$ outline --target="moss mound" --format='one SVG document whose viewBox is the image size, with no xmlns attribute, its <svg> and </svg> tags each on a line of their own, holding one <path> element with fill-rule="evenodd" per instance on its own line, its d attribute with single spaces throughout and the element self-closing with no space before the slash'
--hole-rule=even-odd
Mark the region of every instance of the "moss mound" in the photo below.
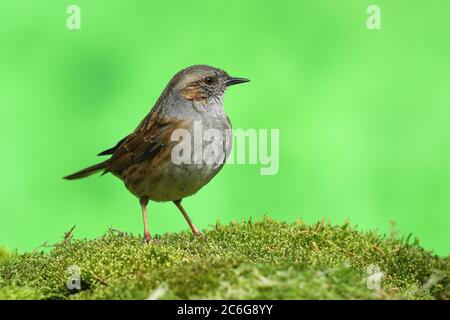
<svg viewBox="0 0 450 320">
<path fill-rule="evenodd" d="M 37 252 L 21 254 L 10 254 L 0 250 L 0 299 L 447 299 L 450 292 L 450 259 L 436 256 L 420 247 L 417 241 L 381 236 L 374 232 L 360 232 L 348 225 L 334 226 L 320 222 L 314 225 L 305 225 L 301 221 L 291 224 L 279 222 L 266 218 L 258 222 L 249 221 L 224 225 L 218 224 L 198 240 L 188 232 L 164 235 L 149 245 L 143 245 L 140 237 L 112 230 L 96 240 L 74 240 L 69 232 L 62 242 L 54 245 L 50 252 Z M 69 290 L 67 286 L 71 266 L 77 266 L 81 274 L 81 289 Z M 381 288 L 373 288 L 373 274 L 376 270 Z"/>
</svg>

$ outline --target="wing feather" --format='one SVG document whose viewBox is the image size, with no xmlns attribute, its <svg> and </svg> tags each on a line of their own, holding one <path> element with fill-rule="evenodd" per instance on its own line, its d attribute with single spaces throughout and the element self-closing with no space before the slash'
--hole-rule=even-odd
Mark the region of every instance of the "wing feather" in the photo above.
<svg viewBox="0 0 450 320">
<path fill-rule="evenodd" d="M 109 159 L 106 167 L 104 173 L 111 172 L 118 172 L 130 166 L 156 157 L 160 151 L 170 143 L 170 133 L 179 126 L 180 121 L 171 121 L 160 116 L 156 113 L 153 113 L 143 121 L 137 129 L 131 134 L 123 139 L 113 148 L 104 151 L 102 154 L 106 154 L 112 150 L 113 150 L 112 157 Z"/>
</svg>

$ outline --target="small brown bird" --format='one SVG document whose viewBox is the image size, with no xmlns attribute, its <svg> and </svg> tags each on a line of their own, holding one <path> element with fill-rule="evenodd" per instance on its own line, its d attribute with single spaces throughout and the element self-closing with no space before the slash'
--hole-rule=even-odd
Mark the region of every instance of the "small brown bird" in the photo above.
<svg viewBox="0 0 450 320">
<path fill-rule="evenodd" d="M 151 238 L 147 223 L 146 209 L 149 200 L 164 202 L 171 201 L 176 205 L 183 215 L 195 236 L 200 236 L 200 232 L 194 225 L 181 204 L 182 199 L 196 193 L 219 172 L 231 150 L 231 140 L 227 138 L 222 147 L 223 157 L 214 156 L 221 161 L 209 161 L 204 157 L 197 161 L 179 161 L 178 157 L 193 159 L 198 153 L 195 144 L 200 144 L 200 150 L 204 152 L 209 144 L 204 140 L 192 142 L 192 148 L 186 148 L 174 154 L 175 147 L 181 142 L 177 138 L 180 132 L 196 137 L 200 129 L 200 138 L 212 132 L 221 134 L 225 138 L 231 129 L 231 123 L 223 108 L 222 99 L 227 88 L 232 85 L 247 82 L 249 79 L 232 77 L 222 70 L 204 65 L 195 65 L 182 70 L 172 78 L 152 109 L 133 132 L 121 140 L 113 147 L 100 153 L 99 156 L 112 155 L 109 159 L 63 178 L 70 180 L 83 178 L 100 171 L 104 174 L 110 172 L 124 182 L 128 190 L 139 198 L 144 224 L 144 241 L 149 242 Z"/>
</svg>

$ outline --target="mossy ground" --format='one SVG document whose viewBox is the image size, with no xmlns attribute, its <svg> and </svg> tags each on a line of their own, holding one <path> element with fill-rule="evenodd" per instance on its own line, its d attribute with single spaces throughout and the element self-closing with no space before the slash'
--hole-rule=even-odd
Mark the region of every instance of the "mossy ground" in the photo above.
<svg viewBox="0 0 450 320">
<path fill-rule="evenodd" d="M 314 225 L 306 225 L 299 221 L 291 224 L 278 222 L 266 218 L 258 222 L 249 221 L 224 225 L 218 224 L 198 239 L 187 232 L 163 235 L 154 243 L 143 245 L 140 237 L 112 230 L 102 237 L 94 240 L 76 240 L 69 234 L 49 251 L 20 254 L 8 254 L 0 249 L 0 299 L 258 299 L 447 299 L 450 292 L 450 259 L 436 256 L 420 247 L 418 242 L 379 235 L 373 232 L 360 232 L 348 225 L 334 226 L 320 222 Z M 368 289 L 367 284 L 367 267 L 376 264 L 384 275 L 380 289 Z M 81 273 L 81 291 L 67 289 L 68 268 L 73 265 L 79 266 Z"/>
</svg>

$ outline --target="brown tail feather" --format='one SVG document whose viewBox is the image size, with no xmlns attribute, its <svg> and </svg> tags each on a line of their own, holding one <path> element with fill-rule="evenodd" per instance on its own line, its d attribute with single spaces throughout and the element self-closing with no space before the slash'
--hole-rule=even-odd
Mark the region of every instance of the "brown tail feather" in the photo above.
<svg viewBox="0 0 450 320">
<path fill-rule="evenodd" d="M 101 170 L 106 168 L 107 161 L 100 163 L 89 167 L 77 172 L 70 175 L 64 177 L 64 179 L 68 180 L 72 180 L 79 179 L 89 176 Z"/>
</svg>

